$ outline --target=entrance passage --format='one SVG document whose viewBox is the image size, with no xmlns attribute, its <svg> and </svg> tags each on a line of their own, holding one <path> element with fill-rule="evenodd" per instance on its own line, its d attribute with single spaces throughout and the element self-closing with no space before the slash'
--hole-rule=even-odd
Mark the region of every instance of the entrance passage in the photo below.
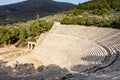
<svg viewBox="0 0 120 80">
<path fill-rule="evenodd" d="M 36 45 L 36 42 L 32 42 L 28 41 L 28 48 L 29 50 L 33 50 Z"/>
</svg>

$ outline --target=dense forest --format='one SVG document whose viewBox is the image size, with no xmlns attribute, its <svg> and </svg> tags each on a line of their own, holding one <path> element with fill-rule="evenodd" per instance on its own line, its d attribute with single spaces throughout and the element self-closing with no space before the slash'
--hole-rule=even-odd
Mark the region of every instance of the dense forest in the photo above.
<svg viewBox="0 0 120 80">
<path fill-rule="evenodd" d="M 61 21 L 61 23 L 66 24 L 74 24 L 91 26 L 92 25 L 102 27 L 118 28 L 120 29 L 120 0 L 92 0 L 87 2 L 86 2 L 82 4 L 80 4 L 72 8 L 67 12 L 66 11 L 66 15 Z"/>
</svg>

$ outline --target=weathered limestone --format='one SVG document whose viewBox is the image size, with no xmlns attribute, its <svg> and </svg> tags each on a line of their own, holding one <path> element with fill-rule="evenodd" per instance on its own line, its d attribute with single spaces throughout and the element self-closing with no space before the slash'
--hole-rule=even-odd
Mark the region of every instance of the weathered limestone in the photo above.
<svg viewBox="0 0 120 80">
<path fill-rule="evenodd" d="M 81 71 L 87 69 L 88 69 L 94 66 L 97 68 L 93 70 L 90 71 L 94 71 L 100 68 L 103 68 L 107 66 L 113 62 L 116 58 L 116 53 L 114 49 L 110 45 L 114 44 L 112 45 L 120 44 L 120 42 L 118 41 L 120 38 L 118 35 L 120 34 L 120 30 L 104 28 L 89 27 L 81 26 L 66 25 L 62 25 L 59 23 L 55 23 L 52 28 L 47 35 L 46 34 L 43 41 L 42 39 L 42 43 L 36 48 L 35 49 L 32 55 L 38 59 L 42 61 L 45 66 L 52 64 L 55 64 L 65 68 L 69 69 L 76 65 L 82 65 L 80 66 L 87 65 L 87 67 L 84 66 L 83 68 L 79 66 L 77 70 L 77 71 Z M 107 59 L 108 60 L 104 61 L 106 57 Z M 41 55 L 39 56 L 35 56 L 37 55 Z M 100 66 L 101 67 L 97 67 L 98 66 Z M 108 39 L 107 37 L 108 34 Z M 34 55 L 35 53 L 36 55 Z M 114 41 L 111 41 L 112 40 Z M 103 47 L 104 46 L 106 47 Z M 101 65 L 102 64 L 104 65 Z"/>
<path fill-rule="evenodd" d="M 103 63 L 103 62 L 107 55 L 109 55 L 108 51 L 101 46 L 103 44 L 99 45 L 93 40 L 98 40 L 109 32 L 109 34 L 111 30 L 106 28 L 102 29 L 104 28 L 88 27 L 82 26 L 64 25 L 59 24 L 61 23 L 55 23 L 52 28 L 46 35 L 42 35 L 42 37 L 45 36 L 43 40 L 42 38 L 42 42 L 41 41 L 40 38 L 38 42 L 40 42 L 42 43 L 41 44 L 37 46 L 34 50 L 32 54 L 32 56 L 43 62 L 44 65 L 46 66 L 52 64 L 59 65 L 61 67 L 66 68 L 70 70 L 75 66 L 80 65 L 82 66 L 76 67 L 77 71 L 80 71 L 88 69 L 92 67 L 97 66 Z M 111 61 L 110 59 L 110 62 L 107 62 L 110 64 L 114 59 L 113 57 Z M 106 33 L 104 34 L 102 36 L 102 33 Z M 103 66 L 105 66 L 109 64 L 104 63 L 107 64 Z M 39 55 L 41 56 L 36 56 Z M 96 38 L 97 37 L 99 38 Z M 86 65 L 88 66 L 85 66 Z"/>
<path fill-rule="evenodd" d="M 31 56 L 36 59 L 42 62 L 44 66 L 47 66 L 53 64 L 60 66 L 61 68 L 65 68 L 69 70 L 70 71 L 80 72 L 82 71 L 89 70 L 90 72 L 95 71 L 101 68 L 103 68 L 107 66 L 113 62 L 116 58 L 116 52 L 114 49 L 117 47 L 113 48 L 113 45 L 120 44 L 119 40 L 120 38 L 120 37 L 116 36 L 119 35 L 119 31 L 115 29 L 102 28 L 90 27 L 70 25 L 61 25 L 60 23 L 56 22 L 50 31 L 46 33 L 41 35 L 37 42 L 37 44 L 33 42 L 28 42 L 28 49 L 32 50 L 33 49 L 35 45 L 37 45 L 30 55 Z M 110 33 L 111 35 L 111 36 L 109 35 Z M 107 37 L 108 34 L 108 39 Z M 117 39 L 114 39 L 115 38 Z M 112 40 L 114 41 L 111 41 Z M 94 68 L 95 67 L 97 68 Z"/>
<path fill-rule="evenodd" d="M 89 80 L 89 79 L 93 80 L 97 80 L 97 77 L 102 78 L 99 80 L 107 80 L 116 79 L 116 77 L 117 75 L 119 79 L 118 73 L 120 73 L 120 30 L 114 29 L 103 28 L 91 27 L 80 26 L 70 25 L 61 25 L 60 23 L 56 22 L 53 26 L 51 30 L 49 32 L 41 34 L 40 38 L 38 40 L 36 45 L 37 45 L 32 52 L 32 54 L 27 55 L 23 57 L 16 59 L 13 61 L 18 61 L 21 63 L 33 63 L 36 69 L 39 66 L 41 66 L 41 63 L 45 66 L 42 72 L 40 73 L 34 74 L 31 76 L 24 78 L 26 77 L 22 78 L 26 80 L 31 79 L 38 79 L 42 78 L 46 80 L 53 80 L 57 78 L 57 80 L 63 80 L 60 78 L 66 75 L 66 74 L 69 75 L 73 74 L 71 78 L 68 79 L 74 80 L 83 79 L 83 78 L 80 77 L 84 75 L 84 79 L 85 80 Z M 31 46 L 31 41 L 28 46 L 29 49 L 33 49 L 33 46 Z M 104 72 L 104 78 L 98 76 L 101 76 Z M 85 72 L 91 74 L 86 75 Z M 80 73 L 82 75 L 80 75 L 76 73 Z M 93 74 L 92 75 L 93 72 L 97 72 Z M 114 77 L 113 75 L 114 72 Z M 110 73 L 110 77 L 109 75 Z"/>
<path fill-rule="evenodd" d="M 84 70 L 85 69 L 91 66 L 91 67 L 96 64 L 96 65 L 101 63 L 102 60 L 104 60 L 104 55 L 107 55 L 106 51 L 102 48 L 100 46 L 96 45 L 93 43 L 87 42 L 89 41 L 84 41 L 76 37 L 70 36 L 61 35 L 57 34 L 48 34 L 40 46 L 39 46 L 34 50 L 33 55 L 36 59 L 38 59 L 43 62 L 44 65 L 46 66 L 51 64 L 55 64 L 60 66 L 61 67 L 68 68 L 70 71 L 70 67 L 71 68 L 77 65 L 91 65 L 85 68 L 84 66 Z M 94 55 L 93 51 L 97 51 L 97 47 L 99 51 L 103 50 L 103 52 L 99 52 L 95 54 Z M 87 57 L 89 55 L 94 57 L 95 56 L 96 58 L 84 58 Z M 96 54 L 97 54 L 102 57 L 98 59 Z M 90 61 L 88 63 L 88 60 L 92 60 Z M 96 61 L 94 64 L 94 60 Z M 81 69 L 78 70 L 81 71 L 82 67 Z M 83 59 L 83 60 L 81 59 L 82 57 Z M 38 56 L 39 55 L 41 56 Z"/>
</svg>

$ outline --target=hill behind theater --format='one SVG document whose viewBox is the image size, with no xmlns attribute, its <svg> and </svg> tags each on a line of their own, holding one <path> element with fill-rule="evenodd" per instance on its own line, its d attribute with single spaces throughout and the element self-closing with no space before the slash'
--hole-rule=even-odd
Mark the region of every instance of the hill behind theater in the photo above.
<svg viewBox="0 0 120 80">
<path fill-rule="evenodd" d="M 27 21 L 33 19 L 35 19 L 37 14 L 38 15 L 41 17 L 42 17 L 56 13 L 63 11 L 73 6 L 74 6 L 74 4 L 61 2 L 57 2 L 52 0 L 29 0 L 21 2 L 14 4 L 7 5 L 1 6 L 0 7 L 0 24 L 4 24 L 9 23 L 9 24 L 19 22 L 23 21 L 21 22 Z"/>
</svg>

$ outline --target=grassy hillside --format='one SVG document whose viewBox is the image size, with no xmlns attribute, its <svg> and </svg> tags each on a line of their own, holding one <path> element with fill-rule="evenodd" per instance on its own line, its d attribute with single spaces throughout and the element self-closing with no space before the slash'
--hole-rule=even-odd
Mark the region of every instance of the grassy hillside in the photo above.
<svg viewBox="0 0 120 80">
<path fill-rule="evenodd" d="M 104 27 L 119 28 L 120 30 L 120 0 L 93 0 L 86 2 L 87 3 L 80 4 L 68 11 L 66 16 L 61 20 L 61 23 L 66 24 L 73 24 L 84 25 L 91 26 L 91 25 Z"/>
</svg>

